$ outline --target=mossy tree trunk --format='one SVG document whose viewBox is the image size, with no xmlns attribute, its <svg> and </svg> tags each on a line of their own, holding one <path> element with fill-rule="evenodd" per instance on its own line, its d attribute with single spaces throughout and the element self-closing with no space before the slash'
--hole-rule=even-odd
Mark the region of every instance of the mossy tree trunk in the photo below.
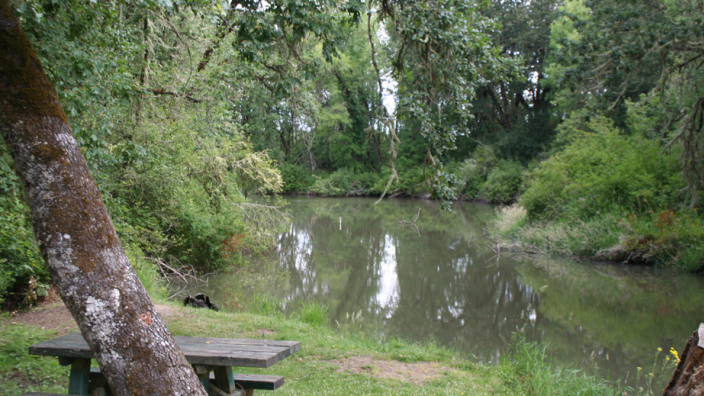
<svg viewBox="0 0 704 396">
<path fill-rule="evenodd" d="M 12 10 L 8 0 L 0 0 L 0 131 L 14 159 L 16 169 L 25 184 L 37 242 L 61 296 L 80 328 L 83 335 L 96 355 L 102 371 L 115 395 L 205 395 L 203 388 L 157 312 L 124 252 L 85 160 L 76 142 L 66 117 L 35 53 Z"/>
<path fill-rule="evenodd" d="M 677 368 L 669 384 L 664 392 L 664 396 L 704 396 L 704 323 L 702 323 L 697 331 L 696 330 L 688 340 Z"/>
</svg>

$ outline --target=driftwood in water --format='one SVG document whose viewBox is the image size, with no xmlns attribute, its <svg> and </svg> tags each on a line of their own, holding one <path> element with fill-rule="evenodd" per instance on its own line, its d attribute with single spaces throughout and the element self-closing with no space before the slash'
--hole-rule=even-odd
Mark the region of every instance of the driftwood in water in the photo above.
<svg viewBox="0 0 704 396">
<path fill-rule="evenodd" d="M 664 396 L 704 396 L 704 323 L 702 323 L 697 331 L 690 336 L 684 350 L 681 355 L 681 359 L 675 372 L 669 384 L 664 391 Z"/>
</svg>

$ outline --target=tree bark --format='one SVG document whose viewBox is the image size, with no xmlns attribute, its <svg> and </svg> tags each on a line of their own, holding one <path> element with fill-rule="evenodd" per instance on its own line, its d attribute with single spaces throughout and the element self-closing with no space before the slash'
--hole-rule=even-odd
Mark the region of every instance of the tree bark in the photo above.
<svg viewBox="0 0 704 396">
<path fill-rule="evenodd" d="M 669 384 L 664 391 L 664 396 L 704 396 L 704 323 L 702 323 L 697 331 L 694 332 L 689 338 L 682 354 L 677 368 Z"/>
<path fill-rule="evenodd" d="M 114 395 L 205 395 L 203 388 L 157 312 L 124 252 L 96 186 L 74 137 L 67 119 L 35 53 L 12 10 L 8 0 L 0 0 L 0 131 L 14 159 L 16 168 L 26 188 L 37 242 L 61 296 L 95 355 Z"/>
</svg>

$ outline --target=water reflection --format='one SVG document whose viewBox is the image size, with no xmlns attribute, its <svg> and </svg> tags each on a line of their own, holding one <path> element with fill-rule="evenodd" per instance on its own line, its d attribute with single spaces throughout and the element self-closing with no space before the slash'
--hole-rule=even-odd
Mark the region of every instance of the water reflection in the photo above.
<svg viewBox="0 0 704 396">
<path fill-rule="evenodd" d="M 453 212 L 442 212 L 436 203 L 423 201 L 387 200 L 374 207 L 372 199 L 299 199 L 291 199 L 289 208 L 293 216 L 291 227 L 280 236 L 278 248 L 270 259 L 273 273 L 286 274 L 284 278 L 273 276 L 254 285 L 232 286 L 233 281 L 225 276 L 211 282 L 215 294 L 236 289 L 241 296 L 265 293 L 285 301 L 286 308 L 293 311 L 304 301 L 318 300 L 328 304 L 332 325 L 350 327 L 350 316 L 365 319 L 354 323 L 355 329 L 381 337 L 396 336 L 415 341 L 435 340 L 439 344 L 457 348 L 483 362 L 497 361 L 515 333 L 521 328 L 529 339 L 544 342 L 561 364 L 596 369 L 602 374 L 613 379 L 624 377 L 638 366 L 650 366 L 657 347 L 678 349 L 702 318 L 704 286 L 699 278 L 639 268 L 547 259 L 543 257 L 495 253 L 483 232 L 493 213 L 493 207 L 476 204 L 455 204 Z M 421 213 L 414 227 L 398 221 L 413 218 L 420 207 Z"/>
</svg>

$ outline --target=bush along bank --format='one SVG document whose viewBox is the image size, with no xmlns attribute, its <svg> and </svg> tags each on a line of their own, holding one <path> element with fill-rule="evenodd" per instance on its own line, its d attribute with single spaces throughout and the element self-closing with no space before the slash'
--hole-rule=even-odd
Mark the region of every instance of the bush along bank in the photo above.
<svg viewBox="0 0 704 396">
<path fill-rule="evenodd" d="M 685 185 L 676 150 L 667 155 L 658 141 L 644 138 L 638 134 L 628 135 L 617 129 L 606 118 L 595 118 L 582 128 L 571 128 L 569 122 L 562 130 L 563 148 L 531 170 L 526 181 L 528 187 L 516 205 L 499 209 L 493 233 L 505 242 L 535 247 L 541 251 L 629 263 L 635 263 L 677 268 L 696 273 L 704 272 L 704 220 L 695 206 L 688 203 L 683 193 Z"/>
<path fill-rule="evenodd" d="M 477 200 L 495 203 L 509 203 L 516 200 L 523 188 L 525 168 L 518 162 L 506 159 L 498 159 L 491 146 L 479 146 L 466 160 L 450 162 L 444 169 L 446 182 L 456 200 Z M 313 172 L 305 167 L 288 164 L 280 164 L 279 168 L 284 182 L 283 193 L 332 197 L 359 196 L 379 196 L 383 193 L 391 175 L 391 170 L 387 166 L 378 171 L 363 171 L 345 168 L 324 172 Z M 386 196 L 395 197 L 433 198 L 432 177 L 433 168 L 426 166 L 408 165 L 404 160 L 396 164 L 398 179 L 392 183 Z"/>
</svg>

